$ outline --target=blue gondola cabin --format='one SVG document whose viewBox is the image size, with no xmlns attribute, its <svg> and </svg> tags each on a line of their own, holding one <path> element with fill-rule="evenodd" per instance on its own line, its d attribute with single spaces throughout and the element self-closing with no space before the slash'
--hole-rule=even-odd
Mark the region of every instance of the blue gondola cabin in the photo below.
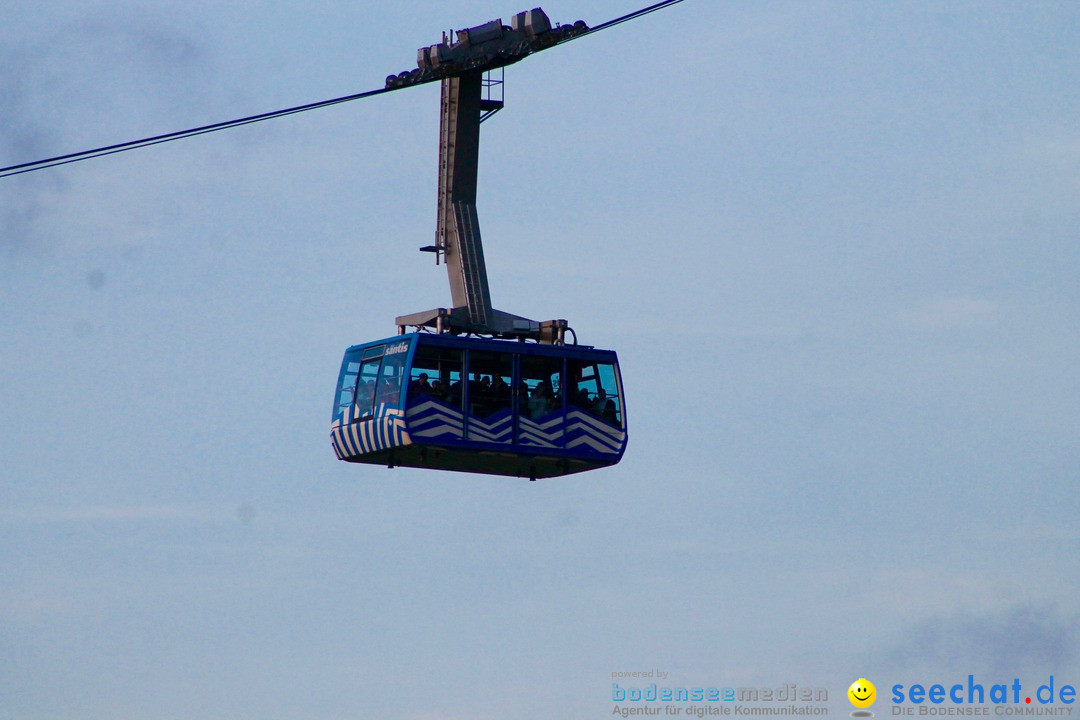
<svg viewBox="0 0 1080 720">
<path fill-rule="evenodd" d="M 573 345 L 553 345 L 459 337 L 448 334 L 413 333 L 348 348 L 341 365 L 331 427 L 332 444 L 338 459 L 354 462 L 536 478 L 559 476 L 612 465 L 620 461 L 627 443 L 625 408 L 616 352 Z"/>
</svg>

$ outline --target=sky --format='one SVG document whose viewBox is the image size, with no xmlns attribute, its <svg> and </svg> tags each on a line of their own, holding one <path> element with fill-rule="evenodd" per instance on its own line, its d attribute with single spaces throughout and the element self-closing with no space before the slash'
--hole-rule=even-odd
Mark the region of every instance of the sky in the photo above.
<svg viewBox="0 0 1080 720">
<path fill-rule="evenodd" d="M 336 377 L 345 347 L 395 334 L 394 317 L 449 304 L 445 271 L 416 249 L 433 241 L 439 92 L 431 85 L 0 181 L 0 720 L 609 718 L 614 672 L 663 670 L 673 685 L 828 687 L 832 716 L 851 711 L 844 692 L 860 676 L 885 689 L 896 683 L 1080 681 L 1080 501 L 1080 286 L 1080 6 L 1070 2 L 687 2 L 534 56 L 506 70 L 505 109 L 482 125 L 478 207 L 494 306 L 529 318 L 568 318 L 581 342 L 619 351 L 630 434 L 626 457 L 615 467 L 543 482 L 339 463 L 328 440 Z M 378 88 L 448 29 L 472 26 L 525 9 L 488 0 L 402 3 L 7 1 L 0 31 L 0 167 Z M 597 24 L 639 7 L 631 2 L 545 2 L 552 21 Z"/>
</svg>

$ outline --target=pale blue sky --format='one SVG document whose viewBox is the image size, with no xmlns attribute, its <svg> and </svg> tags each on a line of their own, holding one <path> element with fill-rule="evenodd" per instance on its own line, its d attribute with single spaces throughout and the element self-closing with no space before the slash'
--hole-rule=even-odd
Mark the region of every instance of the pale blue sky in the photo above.
<svg viewBox="0 0 1080 720">
<path fill-rule="evenodd" d="M 688 2 L 539 55 L 507 69 L 506 109 L 482 126 L 479 208 L 495 307 L 531 317 L 567 317 L 583 342 L 620 352 L 631 436 L 624 462 L 610 469 L 540 483 L 338 463 L 327 436 L 336 374 L 345 347 L 394 333 L 393 317 L 448 303 L 446 274 L 415 248 L 432 242 L 435 218 L 438 87 L 431 85 L 234 130 L 0 181 L 0 719 L 241 718 L 608 718 L 612 671 L 660 667 L 678 684 L 828 686 L 842 715 L 846 687 L 860 676 L 884 684 L 963 679 L 969 673 L 1079 680 L 1077 481 L 1080 470 L 1080 44 L 1080 8 L 1073 2 Z M 500 2 L 352 3 L 93 2 L 13 0 L 0 27 L 0 166 L 381 87 L 441 33 L 526 9 Z M 544 3 L 552 20 L 598 23 L 637 8 L 633 2 Z"/>
</svg>

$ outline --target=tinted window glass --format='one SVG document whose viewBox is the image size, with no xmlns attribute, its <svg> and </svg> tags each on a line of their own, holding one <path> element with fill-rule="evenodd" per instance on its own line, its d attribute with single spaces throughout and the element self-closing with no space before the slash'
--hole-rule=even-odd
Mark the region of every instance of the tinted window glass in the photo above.
<svg viewBox="0 0 1080 720">
<path fill-rule="evenodd" d="M 335 411 L 335 415 L 343 415 L 352 404 L 355 398 L 356 385 L 360 366 L 360 362 L 349 362 L 346 367 L 345 372 L 342 376 L 342 382 L 339 391 L 339 395 Z"/>
<path fill-rule="evenodd" d="M 417 349 L 409 375 L 409 397 L 408 404 L 411 406 L 432 398 L 458 409 L 462 409 L 463 394 L 462 381 L 463 362 L 461 350 L 421 345 Z"/>
<path fill-rule="evenodd" d="M 596 363 L 584 360 L 571 360 L 567 362 L 570 381 L 570 394 L 569 403 L 571 407 L 580 409 L 613 425 L 622 426 L 622 410 L 616 373 L 614 365 L 609 363 Z"/>
<path fill-rule="evenodd" d="M 500 412 L 511 408 L 512 400 L 511 388 L 512 384 L 512 354 L 484 351 L 471 351 L 469 355 L 469 410 L 471 415 L 481 418 L 488 418 Z"/>
<path fill-rule="evenodd" d="M 385 355 L 382 360 L 381 370 L 378 377 L 375 405 L 385 404 L 391 407 L 396 407 L 399 402 L 403 370 L 407 353 L 403 352 Z"/>
<path fill-rule="evenodd" d="M 521 380 L 518 385 L 519 413 L 532 418 L 539 418 L 562 409 L 563 394 L 562 369 L 562 359 L 533 356 L 523 356 L 521 363 Z"/>
<path fill-rule="evenodd" d="M 359 377 L 356 392 L 356 404 L 359 410 L 360 418 L 372 416 L 372 409 L 377 386 L 379 367 L 381 363 L 381 357 L 365 357 L 360 366 Z"/>
</svg>

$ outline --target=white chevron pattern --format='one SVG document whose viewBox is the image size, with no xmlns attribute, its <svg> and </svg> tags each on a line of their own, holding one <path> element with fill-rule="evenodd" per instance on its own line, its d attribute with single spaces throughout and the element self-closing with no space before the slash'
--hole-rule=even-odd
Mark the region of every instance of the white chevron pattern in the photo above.
<svg viewBox="0 0 1080 720">
<path fill-rule="evenodd" d="M 508 409 L 504 410 L 502 415 L 488 422 L 483 421 L 474 417 L 470 417 L 468 427 L 468 435 L 470 440 L 500 443 L 508 443 L 512 441 L 513 419 Z"/>
<path fill-rule="evenodd" d="M 414 436 L 433 438 L 446 437 L 459 439 L 463 438 L 464 417 L 461 412 L 433 399 L 431 399 L 408 409 L 406 417 L 410 431 Z"/>
<path fill-rule="evenodd" d="M 359 456 L 398 446 L 411 444 L 418 438 L 422 442 L 447 441 L 449 445 L 466 439 L 465 417 L 463 413 L 434 399 L 427 399 L 405 411 L 380 404 L 371 418 L 342 425 L 342 418 L 335 419 L 331 427 L 332 444 L 339 459 Z M 566 414 L 554 413 L 538 421 L 527 417 L 517 417 L 518 434 L 516 441 L 513 435 L 514 418 L 507 409 L 486 422 L 472 417 L 468 418 L 467 437 L 468 441 L 503 445 L 513 444 L 579 454 L 619 455 L 626 444 L 626 432 L 605 422 L 598 417 L 575 408 Z"/>
</svg>

